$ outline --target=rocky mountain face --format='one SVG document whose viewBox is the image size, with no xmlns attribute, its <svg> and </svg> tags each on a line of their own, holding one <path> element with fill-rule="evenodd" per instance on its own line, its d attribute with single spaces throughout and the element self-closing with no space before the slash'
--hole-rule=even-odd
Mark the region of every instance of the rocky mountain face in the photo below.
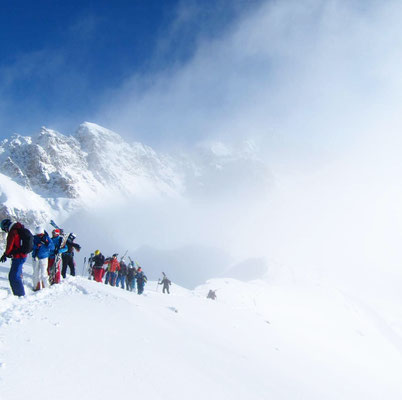
<svg viewBox="0 0 402 400">
<path fill-rule="evenodd" d="M 233 194 L 233 187 L 240 191 L 246 191 L 253 187 L 265 188 L 269 182 L 269 175 L 264 165 L 255 156 L 252 148 L 247 145 L 241 151 L 233 151 L 220 144 L 198 148 L 191 154 L 170 156 L 158 153 L 148 146 L 138 143 L 128 143 L 116 133 L 95 124 L 86 122 L 81 125 L 74 134 L 68 136 L 44 127 L 36 136 L 28 137 L 17 135 L 0 142 L 0 219 L 9 216 L 19 219 L 30 226 L 47 221 L 51 218 L 63 217 L 77 208 L 89 207 L 117 196 L 128 198 L 142 198 L 196 196 L 223 196 L 227 193 Z M 236 180 L 236 186 L 229 184 L 234 175 Z"/>
<path fill-rule="evenodd" d="M 169 162 L 158 155 L 150 148 L 138 143 L 128 144 L 118 135 L 111 131 L 91 123 L 83 123 L 73 136 L 66 136 L 50 129 L 42 128 L 39 134 L 35 137 L 24 137 L 17 135 L 10 139 L 2 142 L 0 146 L 0 172 L 8 176 L 22 186 L 47 197 L 80 198 L 83 191 L 97 193 L 106 187 L 111 190 L 124 188 L 128 192 L 134 190 L 133 185 L 138 181 L 151 180 L 150 185 L 158 188 L 160 192 L 176 190 L 177 182 Z"/>
<path fill-rule="evenodd" d="M 0 209 L 1 217 L 10 216 L 18 218 L 30 224 L 37 220 L 49 218 L 50 214 L 68 212 L 78 207 L 87 206 L 112 196 L 126 196 L 175 195 L 181 192 L 181 179 L 174 169 L 173 162 L 167 157 L 157 154 L 153 149 L 139 143 L 128 144 L 116 133 L 91 123 L 83 123 L 73 136 L 67 136 L 50 129 L 42 128 L 38 135 L 31 137 L 16 135 L 0 143 L 0 174 L 9 178 L 8 185 L 3 182 L 2 189 L 2 204 Z M 15 184 L 11 188 L 9 180 L 19 185 L 20 196 L 37 195 L 35 199 L 24 208 L 10 200 L 10 192 L 16 191 Z M 45 200 L 47 208 L 40 199 Z M 37 210 L 38 205 L 42 210 Z"/>
</svg>

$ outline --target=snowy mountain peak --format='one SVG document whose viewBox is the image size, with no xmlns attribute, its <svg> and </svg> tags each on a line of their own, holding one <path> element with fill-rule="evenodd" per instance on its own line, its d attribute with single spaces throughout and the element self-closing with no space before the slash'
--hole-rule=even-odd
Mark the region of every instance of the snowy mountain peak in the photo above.
<svg viewBox="0 0 402 400">
<path fill-rule="evenodd" d="M 39 134 L 40 135 L 47 135 L 55 137 L 61 134 L 56 131 L 51 129 L 50 129 L 44 126 L 42 126 L 40 131 Z"/>
<path fill-rule="evenodd" d="M 0 173 L 6 176 L 19 185 L 47 200 L 56 213 L 62 211 L 93 204 L 93 202 L 119 194 L 124 197 L 133 195 L 144 196 L 176 193 L 181 182 L 176 176 L 172 162 L 159 155 L 152 149 L 138 143 L 130 144 L 126 142 L 116 133 L 93 123 L 85 122 L 78 129 L 74 135 L 64 135 L 54 130 L 44 127 L 33 137 L 17 135 L 0 142 Z M 24 211 L 13 207 L 2 208 L 2 216 L 15 215 L 24 220 Z M 4 193 L 7 189 L 0 186 L 0 192 Z"/>
<path fill-rule="evenodd" d="M 28 144 L 28 145 L 32 143 L 32 138 L 28 136 L 23 136 L 19 134 L 16 133 L 12 135 L 10 139 L 5 139 L 2 143 L 1 145 L 7 146 L 11 149 L 16 147 L 19 146 Z"/>
<path fill-rule="evenodd" d="M 121 136 L 114 132 L 108 129 L 102 127 L 94 123 L 86 122 L 82 123 L 73 136 L 81 143 L 82 148 L 86 151 L 88 150 L 92 150 L 94 145 L 96 147 L 102 144 L 114 143 L 115 144 L 120 144 L 125 143 Z"/>
</svg>

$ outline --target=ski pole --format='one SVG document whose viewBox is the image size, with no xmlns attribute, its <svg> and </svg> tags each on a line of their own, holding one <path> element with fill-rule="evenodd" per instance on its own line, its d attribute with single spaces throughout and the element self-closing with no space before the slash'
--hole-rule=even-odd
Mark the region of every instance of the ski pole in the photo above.
<svg viewBox="0 0 402 400">
<path fill-rule="evenodd" d="M 85 256 L 84 259 L 84 260 L 82 272 L 82 276 L 84 276 L 85 267 L 86 263 L 86 259 L 87 260 Z"/>
</svg>

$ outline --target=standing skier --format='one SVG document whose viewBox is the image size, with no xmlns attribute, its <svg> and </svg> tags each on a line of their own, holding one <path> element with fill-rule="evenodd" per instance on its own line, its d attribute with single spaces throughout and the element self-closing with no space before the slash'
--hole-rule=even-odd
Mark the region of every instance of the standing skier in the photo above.
<svg viewBox="0 0 402 400">
<path fill-rule="evenodd" d="M 166 290 L 168 294 L 170 294 L 169 287 L 171 284 L 171 282 L 163 272 L 163 279 L 157 284 L 163 284 L 163 292 L 164 294 Z"/>
<path fill-rule="evenodd" d="M 108 265 L 107 270 L 107 275 L 105 280 L 105 284 L 111 283 L 110 284 L 111 286 L 115 286 L 116 282 L 117 271 L 119 271 L 120 267 L 120 265 L 117 259 L 118 254 L 116 253 L 112 255 L 112 258 L 109 258 L 105 260 L 105 264 L 107 264 Z"/>
<path fill-rule="evenodd" d="M 35 235 L 33 241 L 33 250 L 32 254 L 33 264 L 33 290 L 37 291 L 48 286 L 49 285 L 48 272 L 47 270 L 48 266 L 48 260 L 50 252 L 54 250 L 54 244 L 47 233 L 41 226 L 37 226 L 35 230 Z"/>
<path fill-rule="evenodd" d="M 56 283 L 60 283 L 60 279 L 61 275 L 60 271 L 61 255 L 68 250 L 67 245 L 61 247 L 63 240 L 60 229 L 55 228 L 52 232 L 52 237 L 51 239 L 54 245 L 54 249 L 49 252 L 48 267 L 49 282 L 51 286 Z"/>
<path fill-rule="evenodd" d="M 139 295 L 143 293 L 145 284 L 147 282 L 147 278 L 143 272 L 141 267 L 139 265 L 137 272 L 136 278 L 137 284 L 137 291 Z"/>
<path fill-rule="evenodd" d="M 130 291 L 135 291 L 135 285 L 136 279 L 135 279 L 137 271 L 135 267 L 135 265 L 133 261 L 130 261 L 128 268 L 126 284 L 126 289 Z"/>
<path fill-rule="evenodd" d="M 116 287 L 117 285 L 118 287 L 121 282 L 121 288 L 124 289 L 125 280 L 128 272 L 128 270 L 127 266 L 124 261 L 124 258 L 121 258 L 120 263 L 120 268 L 118 271 L 116 283 Z"/>
<path fill-rule="evenodd" d="M 71 276 L 75 276 L 75 274 L 74 250 L 75 250 L 79 252 L 81 248 L 80 244 L 74 243 L 76 236 L 74 233 L 70 233 L 67 240 L 67 251 L 62 254 L 62 271 L 61 273 L 63 278 L 66 278 L 67 267 L 69 267 Z"/>
<path fill-rule="evenodd" d="M 93 265 L 92 269 L 95 282 L 102 282 L 102 279 L 104 274 L 104 270 L 103 266 L 105 262 L 105 258 L 102 253 L 98 250 L 95 250 L 94 255 L 92 258 Z"/>
<path fill-rule="evenodd" d="M 9 273 L 9 280 L 12 291 L 15 296 L 24 296 L 25 292 L 22 279 L 22 275 L 23 265 L 26 260 L 28 252 L 32 251 L 33 240 L 32 239 L 32 234 L 28 231 L 31 236 L 30 238 L 31 242 L 29 248 L 24 243 L 25 234 L 24 227 L 21 223 L 17 222 L 13 223 L 10 219 L 6 218 L 1 221 L 1 228 L 3 231 L 8 233 L 6 243 L 6 248 L 4 254 L 1 256 L 0 261 L 5 262 L 8 258 L 12 258 L 11 267 Z"/>
<path fill-rule="evenodd" d="M 213 290 L 210 289 L 207 295 L 208 300 L 209 299 L 216 300 L 217 296 L 216 297 L 216 292 L 217 291 Z"/>
</svg>

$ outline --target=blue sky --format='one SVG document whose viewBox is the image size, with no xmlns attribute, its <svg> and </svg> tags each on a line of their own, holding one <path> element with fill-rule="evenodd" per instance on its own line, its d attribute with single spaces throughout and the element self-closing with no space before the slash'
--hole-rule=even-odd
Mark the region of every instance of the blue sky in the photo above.
<svg viewBox="0 0 402 400">
<path fill-rule="evenodd" d="M 81 122 L 95 117 L 106 93 L 116 90 L 134 74 L 150 77 L 162 70 L 185 63 L 195 52 L 199 38 L 212 40 L 218 37 L 245 12 L 257 5 L 258 1 L 227 0 L 210 1 L 148 0 L 116 1 L 100 0 L 61 1 L 50 0 L 31 1 L 6 0 L 1 2 L 0 11 L 0 117 L 0 135 L 4 137 L 16 131 L 27 135 L 42 125 L 51 125 L 55 128 L 73 130 Z"/>
<path fill-rule="evenodd" d="M 83 121 L 94 122 L 114 130 L 128 139 L 138 140 L 155 147 L 186 146 L 210 140 L 241 141 L 251 138 L 269 151 L 271 156 L 286 160 L 324 158 L 351 145 L 357 147 L 363 131 L 366 135 L 383 121 L 399 121 L 400 56 L 398 52 L 402 6 L 399 1 L 294 0 L 278 1 L 263 0 L 87 1 L 13 1 L 1 1 L 0 29 L 0 136 L 6 137 L 13 133 L 34 134 L 43 125 L 69 134 Z"/>
</svg>

